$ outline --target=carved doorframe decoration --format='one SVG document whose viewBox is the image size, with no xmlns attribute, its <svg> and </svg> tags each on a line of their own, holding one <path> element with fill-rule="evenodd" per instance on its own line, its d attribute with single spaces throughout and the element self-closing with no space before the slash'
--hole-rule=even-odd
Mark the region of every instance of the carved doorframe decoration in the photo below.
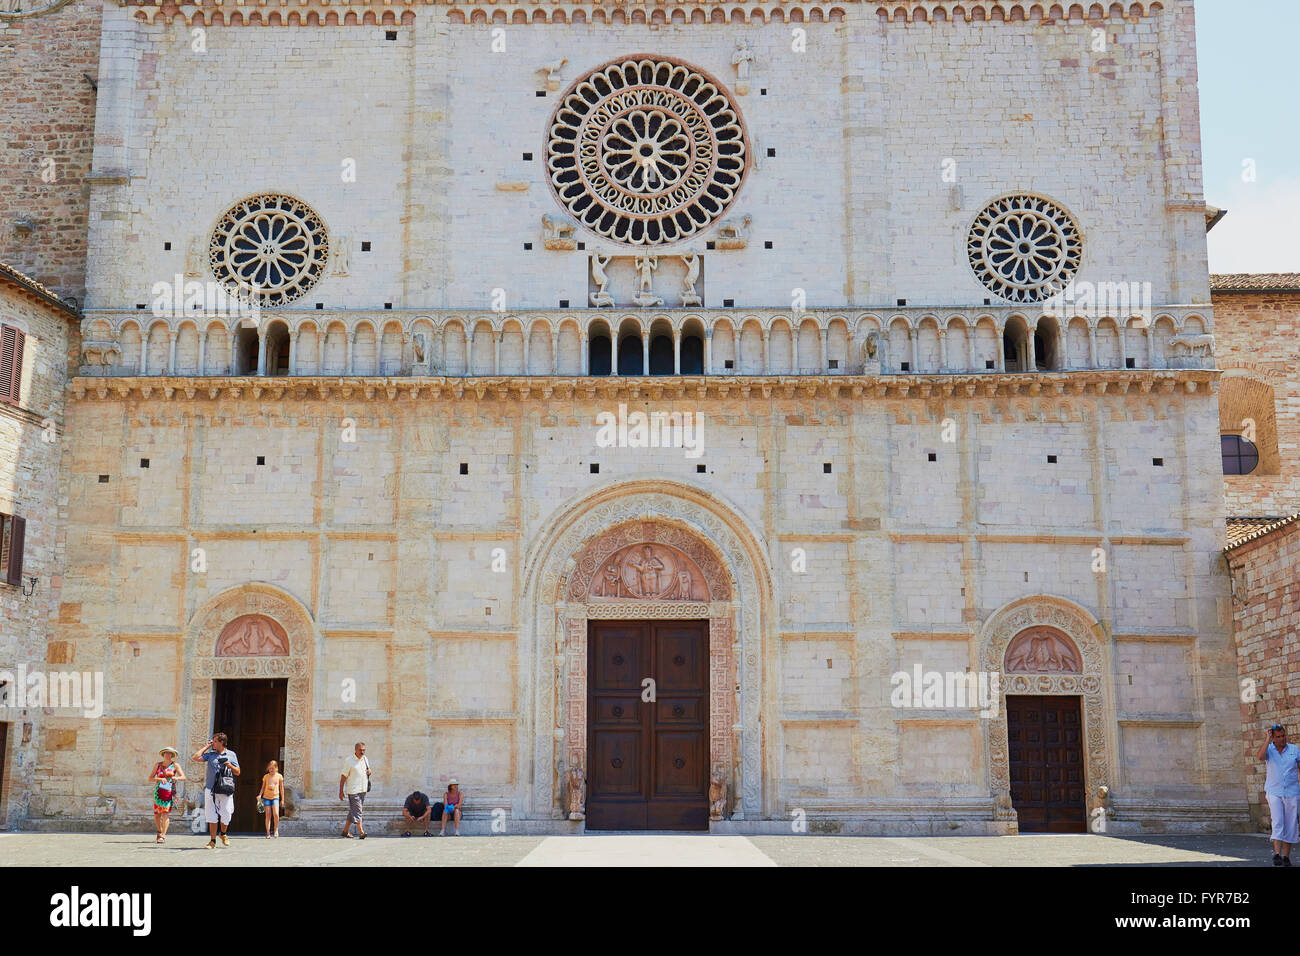
<svg viewBox="0 0 1300 956">
<path fill-rule="evenodd" d="M 299 601 L 279 588 L 263 583 L 250 583 L 227 590 L 204 603 L 192 617 L 188 628 L 187 647 L 190 664 L 188 742 L 191 754 L 201 748 L 215 729 L 212 725 L 214 679 L 287 678 L 285 761 L 289 767 L 288 783 L 298 785 L 298 795 L 305 798 L 310 792 L 310 757 L 312 682 L 317 632 L 309 613 Z M 218 639 L 229 623 L 248 614 L 268 617 L 282 627 L 289 640 L 289 655 L 217 656 Z M 232 748 L 238 752 L 238 741 L 231 741 Z"/>
<path fill-rule="evenodd" d="M 1090 824 L 1096 807 L 1107 808 L 1108 789 L 1113 786 L 1112 771 L 1115 749 L 1111 695 L 1108 691 L 1109 643 L 1103 627 L 1087 610 L 1065 599 L 1043 595 L 1016 600 L 996 611 L 981 629 L 979 661 L 985 673 L 1000 673 L 1001 695 L 1080 696 L 1084 737 L 1086 811 Z M 1013 640 L 1024 631 L 1039 627 L 1049 627 L 1063 632 L 1077 648 L 1081 661 L 1081 672 L 1006 673 L 1005 655 Z M 1009 750 L 1005 706 L 1000 706 L 997 716 L 983 721 L 995 820 L 1015 823 L 1017 819 L 1010 797 Z"/>
<path fill-rule="evenodd" d="M 770 605 L 771 582 L 754 537 L 742 520 L 697 488 L 661 481 L 637 481 L 608 488 L 561 511 L 526 566 L 527 607 L 533 610 L 534 644 L 536 648 L 533 813 L 550 818 L 567 815 L 562 784 L 572 767 L 586 771 L 587 627 L 591 619 L 708 619 L 710 652 L 710 770 L 722 768 L 727 786 L 727 809 L 734 819 L 759 818 L 763 807 L 761 738 L 759 724 L 763 609 Z M 685 553 L 706 577 L 709 601 L 668 601 L 591 597 L 592 578 L 604 560 L 633 544 L 661 544 Z"/>
</svg>

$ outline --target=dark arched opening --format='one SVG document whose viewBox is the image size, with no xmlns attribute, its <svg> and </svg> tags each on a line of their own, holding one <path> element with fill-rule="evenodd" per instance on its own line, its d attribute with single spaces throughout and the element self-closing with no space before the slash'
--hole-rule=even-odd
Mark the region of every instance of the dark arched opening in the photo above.
<svg viewBox="0 0 1300 956">
<path fill-rule="evenodd" d="M 604 335 L 595 335 L 590 338 L 588 349 L 589 375 L 609 375 L 611 370 L 611 341 L 609 337 Z"/>
<path fill-rule="evenodd" d="M 685 375 L 699 375 L 704 373 L 704 343 L 700 337 L 692 335 L 683 338 L 681 344 L 681 352 L 680 365 L 681 373 Z"/>
<path fill-rule="evenodd" d="M 643 353 L 641 339 L 636 336 L 628 335 L 620 341 L 618 349 L 618 375 L 623 376 L 639 376 L 643 374 Z"/>
<path fill-rule="evenodd" d="M 674 351 L 672 339 L 665 335 L 660 335 L 651 339 L 649 357 L 649 375 L 674 375 Z"/>
</svg>

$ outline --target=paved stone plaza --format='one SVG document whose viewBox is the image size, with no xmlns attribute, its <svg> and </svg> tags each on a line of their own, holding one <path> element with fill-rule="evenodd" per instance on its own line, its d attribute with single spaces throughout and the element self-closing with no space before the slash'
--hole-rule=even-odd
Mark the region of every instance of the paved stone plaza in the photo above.
<svg viewBox="0 0 1300 956">
<path fill-rule="evenodd" d="M 232 837 L 230 848 L 203 849 L 207 838 L 183 833 L 170 836 L 166 845 L 155 845 L 151 834 L 56 834 L 0 833 L 0 866 L 345 866 L 877 866 L 881 867 L 1020 866 L 1155 866 L 1240 867 L 1269 865 L 1270 848 L 1262 834 L 1125 838 L 1091 835 L 1045 835 L 996 837 L 888 838 L 626 834 L 594 836 L 384 837 L 345 841 L 336 837 L 284 837 L 275 842 L 253 835 Z"/>
</svg>

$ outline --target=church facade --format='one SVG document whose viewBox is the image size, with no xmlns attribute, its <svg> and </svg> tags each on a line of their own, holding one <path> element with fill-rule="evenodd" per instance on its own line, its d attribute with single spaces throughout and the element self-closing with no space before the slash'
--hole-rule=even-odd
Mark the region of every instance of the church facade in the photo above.
<svg viewBox="0 0 1300 956">
<path fill-rule="evenodd" d="M 458 777 L 473 826 L 523 832 L 648 828 L 861 833 L 1222 831 L 1247 825 L 1238 676 L 1223 546 L 1225 515 L 1190 1 L 1112 5 L 900 3 L 204 3 L 103 6 L 81 319 L 65 396 L 48 660 L 105 675 L 103 716 L 47 710 L 26 785 L 25 826 L 134 825 L 149 812 L 140 773 L 101 766 L 144 766 L 164 743 L 191 753 L 219 729 L 246 762 L 280 761 L 293 799 L 287 826 L 322 830 L 337 824 L 336 769 L 357 739 L 367 742 L 378 810 Z"/>
</svg>

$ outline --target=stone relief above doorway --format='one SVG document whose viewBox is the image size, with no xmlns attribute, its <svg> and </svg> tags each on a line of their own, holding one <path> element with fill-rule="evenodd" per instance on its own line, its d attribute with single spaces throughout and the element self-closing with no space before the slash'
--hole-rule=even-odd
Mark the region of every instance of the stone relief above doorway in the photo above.
<svg viewBox="0 0 1300 956">
<path fill-rule="evenodd" d="M 1010 673 L 1080 673 L 1082 669 L 1078 650 L 1066 635 L 1051 627 L 1031 627 L 1017 635 L 1008 648 L 1005 657 L 1005 672 Z"/>
<path fill-rule="evenodd" d="M 229 622 L 223 629 L 217 640 L 215 656 L 225 657 L 287 656 L 289 652 L 289 640 L 284 628 L 272 618 L 254 614 L 241 616 Z"/>
<path fill-rule="evenodd" d="M 647 521 L 628 523 L 609 530 L 589 543 L 579 556 L 567 589 L 568 599 L 575 602 L 597 604 L 610 601 L 661 602 L 705 602 L 731 600 L 731 590 L 728 578 L 716 557 L 693 535 L 676 526 Z"/>
<path fill-rule="evenodd" d="M 708 589 L 702 573 L 694 561 L 677 549 L 663 544 L 642 543 L 625 547 L 609 557 L 591 581 L 588 599 L 628 599 L 644 601 L 704 601 L 708 599 Z"/>
</svg>

